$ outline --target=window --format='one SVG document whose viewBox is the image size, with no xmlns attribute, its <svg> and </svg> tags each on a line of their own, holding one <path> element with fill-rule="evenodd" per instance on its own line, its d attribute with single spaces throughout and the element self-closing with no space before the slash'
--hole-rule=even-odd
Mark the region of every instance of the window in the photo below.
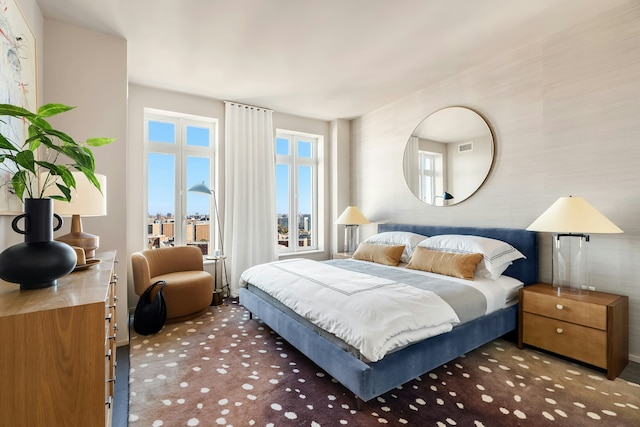
<svg viewBox="0 0 640 427">
<path fill-rule="evenodd" d="M 280 254 L 295 253 L 318 249 L 318 187 L 319 165 L 318 154 L 322 136 L 306 134 L 290 131 L 278 130 L 276 136 L 276 196 L 277 214 L 278 246 Z"/>
<path fill-rule="evenodd" d="M 419 189 L 420 199 L 426 201 L 431 204 L 438 205 L 442 205 L 443 201 L 441 195 L 443 192 L 442 188 L 444 187 L 442 169 L 443 171 L 443 158 L 442 154 L 419 150 Z"/>
<path fill-rule="evenodd" d="M 421 199 L 433 203 L 434 198 L 435 174 L 435 158 L 434 154 L 422 151 L 419 151 L 419 190 Z"/>
<path fill-rule="evenodd" d="M 210 246 L 210 242 L 218 242 L 214 235 L 216 227 L 209 226 L 214 198 L 205 194 L 186 191 L 193 186 L 202 183 L 213 190 L 215 182 L 217 135 L 217 120 L 213 119 L 155 110 L 145 109 L 145 146 L 147 178 L 147 228 L 146 232 L 148 248 L 177 245 L 194 245 L 199 247 L 205 255 L 211 253 L 216 248 Z"/>
</svg>

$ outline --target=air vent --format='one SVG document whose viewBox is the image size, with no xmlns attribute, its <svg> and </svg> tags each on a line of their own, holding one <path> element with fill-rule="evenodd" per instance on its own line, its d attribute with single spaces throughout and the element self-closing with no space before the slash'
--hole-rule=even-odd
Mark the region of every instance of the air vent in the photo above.
<svg viewBox="0 0 640 427">
<path fill-rule="evenodd" d="M 466 142 L 468 143 L 459 144 L 458 147 L 458 152 L 461 153 L 473 151 L 473 142 Z"/>
</svg>

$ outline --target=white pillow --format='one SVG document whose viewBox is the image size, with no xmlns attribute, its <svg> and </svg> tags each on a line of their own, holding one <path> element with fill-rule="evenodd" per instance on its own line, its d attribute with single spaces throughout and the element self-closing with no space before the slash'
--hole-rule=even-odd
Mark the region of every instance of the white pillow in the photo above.
<svg viewBox="0 0 640 427">
<path fill-rule="evenodd" d="M 505 242 L 498 240 L 484 237 L 468 235 L 440 235 L 430 237 L 419 243 L 419 246 L 425 247 L 429 249 L 455 253 L 481 253 L 484 259 L 478 264 L 475 276 L 489 278 L 495 281 L 512 263 L 512 261 L 526 257 L 511 245 Z"/>
<path fill-rule="evenodd" d="M 384 232 L 376 234 L 366 239 L 364 242 L 372 244 L 391 245 L 391 246 L 406 245 L 400 260 L 403 263 L 408 263 L 413 253 L 416 246 L 426 238 L 426 236 L 410 232 L 396 231 L 392 231 L 390 232 Z"/>
</svg>

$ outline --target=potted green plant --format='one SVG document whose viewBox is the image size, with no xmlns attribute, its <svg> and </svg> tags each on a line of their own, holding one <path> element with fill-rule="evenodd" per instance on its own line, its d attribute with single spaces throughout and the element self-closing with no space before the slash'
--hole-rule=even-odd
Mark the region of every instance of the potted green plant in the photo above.
<svg viewBox="0 0 640 427">
<path fill-rule="evenodd" d="M 71 189 L 76 188 L 76 182 L 71 170 L 82 172 L 93 185 L 100 190 L 100 185 L 95 175 L 95 160 L 91 147 L 98 147 L 111 143 L 114 138 L 91 138 L 82 143 L 77 142 L 67 134 L 52 127 L 47 119 L 75 108 L 61 104 L 45 104 L 34 113 L 14 105 L 0 103 L 0 120 L 6 124 L 10 121 L 4 117 L 19 119 L 28 125 L 26 137 L 22 141 L 11 140 L 10 135 L 0 133 L 0 168 L 11 175 L 11 180 L 4 185 L 11 185 L 17 197 L 24 201 L 25 213 L 15 218 L 12 223 L 13 230 L 25 236 L 25 242 L 6 249 L 0 254 L 0 278 L 20 284 L 21 289 L 30 289 L 54 286 L 58 278 L 71 272 L 75 266 L 77 256 L 70 246 L 53 240 L 53 232 L 61 227 L 62 219 L 54 213 L 52 199 L 71 201 L 72 197 Z M 51 195 L 48 189 L 55 185 L 59 192 Z M 24 229 L 19 229 L 18 222 L 24 218 Z M 53 227 L 54 218 L 59 222 Z"/>
</svg>

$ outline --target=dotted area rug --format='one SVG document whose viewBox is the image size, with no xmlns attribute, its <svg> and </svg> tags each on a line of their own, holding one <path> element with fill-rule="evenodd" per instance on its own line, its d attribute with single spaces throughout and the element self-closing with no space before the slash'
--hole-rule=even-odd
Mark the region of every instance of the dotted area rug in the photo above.
<svg viewBox="0 0 640 427">
<path fill-rule="evenodd" d="M 234 300 L 226 300 L 223 305 L 211 307 L 209 312 L 194 320 L 165 326 L 161 332 L 152 336 L 138 336 L 132 331 L 130 346 L 130 393 L 129 426 L 373 426 L 377 425 L 456 426 L 640 426 L 640 386 L 618 378 L 614 381 L 608 381 L 603 373 L 530 349 L 519 350 L 511 341 L 497 340 L 365 403 L 360 411 L 356 410 L 353 395 L 257 319 L 250 320 L 248 312 Z"/>
</svg>

